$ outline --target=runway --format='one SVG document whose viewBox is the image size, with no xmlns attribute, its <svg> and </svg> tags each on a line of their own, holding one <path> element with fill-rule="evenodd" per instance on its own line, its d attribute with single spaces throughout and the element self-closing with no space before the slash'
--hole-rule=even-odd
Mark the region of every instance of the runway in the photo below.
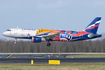
<svg viewBox="0 0 105 70">
<path fill-rule="evenodd" d="M 31 63 L 31 59 L 32 61 L 33 59 L 34 63 L 48 63 L 49 60 L 60 60 L 61 63 L 90 63 L 101 62 L 105 63 L 105 58 L 0 58 L 0 63 Z"/>
<path fill-rule="evenodd" d="M 66 56 L 67 56 L 71 55 L 69 56 L 74 55 L 93 55 L 91 54 L 98 55 L 103 55 L 101 54 L 105 55 L 105 53 L 0 53 L 0 58 L 66 58 Z"/>
<path fill-rule="evenodd" d="M 92 57 L 88 58 L 72 58 L 74 57 L 66 58 L 66 56 L 70 55 L 68 56 L 74 55 L 89 54 L 105 54 L 105 53 L 0 53 L 0 63 L 31 63 L 31 59 L 32 61 L 33 59 L 34 63 L 48 63 L 50 59 L 51 60 L 60 60 L 61 63 L 89 63 L 87 62 L 92 63 L 97 62 L 101 62 L 105 63 L 105 57 L 99 58 L 101 57 L 97 58 L 90 58 Z"/>
</svg>

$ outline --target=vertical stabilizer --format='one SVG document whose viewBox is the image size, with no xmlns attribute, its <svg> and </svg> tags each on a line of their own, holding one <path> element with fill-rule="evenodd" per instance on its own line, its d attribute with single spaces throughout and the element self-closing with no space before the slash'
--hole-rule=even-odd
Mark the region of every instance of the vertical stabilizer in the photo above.
<svg viewBox="0 0 105 70">
<path fill-rule="evenodd" d="M 96 34 L 100 23 L 101 17 L 96 17 L 85 29 L 86 32 L 90 32 L 91 33 Z"/>
</svg>

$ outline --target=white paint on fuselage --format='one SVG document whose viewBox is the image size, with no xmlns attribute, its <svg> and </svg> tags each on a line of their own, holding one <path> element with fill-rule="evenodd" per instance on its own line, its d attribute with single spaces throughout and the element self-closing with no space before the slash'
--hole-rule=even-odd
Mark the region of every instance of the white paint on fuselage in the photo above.
<svg viewBox="0 0 105 70">
<path fill-rule="evenodd" d="M 20 28 L 13 28 L 9 29 L 7 31 L 3 32 L 3 35 L 8 37 L 19 38 L 27 37 L 28 33 L 30 36 L 35 36 L 37 29 L 32 29 Z"/>
</svg>

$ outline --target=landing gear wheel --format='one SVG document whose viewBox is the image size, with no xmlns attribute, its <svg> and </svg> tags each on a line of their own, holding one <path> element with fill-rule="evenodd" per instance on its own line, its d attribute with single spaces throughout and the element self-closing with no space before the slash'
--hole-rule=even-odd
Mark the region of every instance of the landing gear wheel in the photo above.
<svg viewBox="0 0 105 70">
<path fill-rule="evenodd" d="M 13 43 L 16 44 L 16 41 Z"/>
<path fill-rule="evenodd" d="M 16 44 L 17 40 L 17 38 L 15 38 L 14 44 Z"/>
<path fill-rule="evenodd" d="M 50 47 L 51 45 L 51 43 L 47 43 L 47 46 Z"/>
</svg>

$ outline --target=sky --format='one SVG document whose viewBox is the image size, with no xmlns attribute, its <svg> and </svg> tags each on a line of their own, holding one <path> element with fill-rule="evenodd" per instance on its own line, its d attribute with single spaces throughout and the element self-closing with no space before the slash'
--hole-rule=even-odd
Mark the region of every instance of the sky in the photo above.
<svg viewBox="0 0 105 70">
<path fill-rule="evenodd" d="M 13 38 L 8 38 L 2 35 L 3 32 L 10 28 L 14 28 L 18 26 L 20 28 L 26 28 L 43 29 L 55 29 L 60 30 L 58 29 L 67 30 L 80 31 L 85 29 L 88 24 L 96 17 L 102 17 L 100 25 L 98 31 L 98 33 L 105 33 L 105 0 L 0 0 L 0 39 L 11 39 Z"/>
</svg>

